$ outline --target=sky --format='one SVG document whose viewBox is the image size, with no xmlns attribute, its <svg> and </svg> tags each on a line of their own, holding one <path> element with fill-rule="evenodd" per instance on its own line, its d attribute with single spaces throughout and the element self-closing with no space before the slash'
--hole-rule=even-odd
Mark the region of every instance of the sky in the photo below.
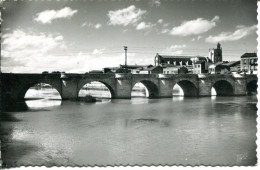
<svg viewBox="0 0 260 170">
<path fill-rule="evenodd" d="M 241 55 L 247 52 L 256 52 L 257 48 L 256 34 L 257 24 L 257 0 L 251 0 L 174 0 L 170 1 L 162 0 L 130 0 L 126 1 L 122 0 L 89 0 L 67 1 L 62 0 L 56 1 L 18 1 L 9 0 L 4 2 L 1 11 L 1 26 L 2 30 L 1 47 L 1 71 L 8 73 L 40 73 L 44 71 L 63 71 L 73 73 L 84 73 L 91 70 L 100 70 L 105 67 L 111 67 L 118 66 L 125 63 L 124 46 L 128 46 L 128 64 L 137 64 L 141 65 L 154 64 L 154 58 L 157 53 L 167 55 L 195 55 L 208 56 L 209 48 L 216 48 L 216 44 L 220 41 L 223 51 L 223 60 L 228 61 L 240 60 Z"/>
</svg>

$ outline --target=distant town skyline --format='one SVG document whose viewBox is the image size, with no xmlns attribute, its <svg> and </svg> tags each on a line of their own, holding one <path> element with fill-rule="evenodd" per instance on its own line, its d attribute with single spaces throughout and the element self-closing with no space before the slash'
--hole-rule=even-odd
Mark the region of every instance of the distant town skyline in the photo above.
<svg viewBox="0 0 260 170">
<path fill-rule="evenodd" d="M 240 60 L 240 57 L 246 52 L 256 52 L 257 48 L 256 33 L 257 25 L 257 0 L 242 1 L 244 0 L 231 1 L 193 1 L 174 1 L 155 0 L 149 1 L 145 0 L 135 1 L 95 1 L 87 0 L 78 2 L 64 1 L 53 1 L 49 2 L 35 1 L 9 1 L 3 2 L 1 18 L 2 35 L 1 44 L 1 72 L 7 72 L 36 73 L 46 71 L 60 71 L 82 73 L 92 70 L 98 70 L 104 67 L 110 67 L 117 66 L 124 63 L 124 51 L 123 46 L 128 46 L 128 64 L 154 64 L 154 58 L 156 53 L 169 55 L 195 55 L 208 56 L 209 48 L 216 48 L 218 41 L 223 49 L 223 60 L 227 61 Z"/>
</svg>

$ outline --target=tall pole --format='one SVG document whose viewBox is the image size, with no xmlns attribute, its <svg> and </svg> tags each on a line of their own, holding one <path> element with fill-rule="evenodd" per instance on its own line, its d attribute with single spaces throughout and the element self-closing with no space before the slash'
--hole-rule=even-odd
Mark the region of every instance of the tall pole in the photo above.
<svg viewBox="0 0 260 170">
<path fill-rule="evenodd" d="M 127 46 L 124 46 L 125 54 L 125 73 L 127 73 Z"/>
</svg>

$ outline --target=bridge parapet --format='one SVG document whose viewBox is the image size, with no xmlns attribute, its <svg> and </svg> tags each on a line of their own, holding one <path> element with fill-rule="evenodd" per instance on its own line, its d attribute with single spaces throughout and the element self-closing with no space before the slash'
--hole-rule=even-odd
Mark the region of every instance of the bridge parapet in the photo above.
<svg viewBox="0 0 260 170">
<path fill-rule="evenodd" d="M 40 79 L 44 78 L 47 79 L 45 78 L 51 79 L 55 79 L 60 78 L 60 74 L 55 74 L 57 73 L 51 74 L 36 74 L 20 73 L 1 73 L 1 75 L 0 73 L 1 77 L 11 79 L 22 79 L 20 80 L 25 79 Z"/>
<path fill-rule="evenodd" d="M 103 74 L 105 73 L 90 73 L 82 74 L 68 73 L 64 73 L 66 74 L 62 74 L 64 75 L 68 78 L 81 78 L 79 79 L 84 78 L 91 78 L 89 79 L 94 78 L 115 78 L 115 74 L 113 73 Z"/>
<path fill-rule="evenodd" d="M 84 74 L 84 78 L 105 78 L 103 79 L 108 78 L 115 78 L 115 74 L 113 73 L 97 74 L 99 73 L 95 74 L 90 73 L 88 74 Z"/>
<path fill-rule="evenodd" d="M 201 79 L 205 79 L 209 78 L 208 74 L 198 74 L 198 78 Z"/>
<path fill-rule="evenodd" d="M 116 79 L 131 79 L 132 78 L 132 74 L 122 73 L 116 73 L 115 76 Z"/>
<path fill-rule="evenodd" d="M 158 74 L 132 74 L 132 77 L 135 78 L 158 78 Z"/>
<path fill-rule="evenodd" d="M 247 77 L 243 74 L 234 73 L 231 75 L 235 78 L 244 78 Z"/>
<path fill-rule="evenodd" d="M 159 73 L 158 78 L 163 79 L 168 79 L 173 78 L 173 75 L 169 74 L 160 74 Z"/>
<path fill-rule="evenodd" d="M 198 78 L 198 74 L 186 74 L 182 73 L 184 74 L 173 74 L 173 78 L 184 78 L 197 79 Z"/>
</svg>

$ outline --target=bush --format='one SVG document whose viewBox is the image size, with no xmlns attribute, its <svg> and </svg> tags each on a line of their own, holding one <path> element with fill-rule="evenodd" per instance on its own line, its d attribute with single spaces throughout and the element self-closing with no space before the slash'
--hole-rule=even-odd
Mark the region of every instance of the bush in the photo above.
<svg viewBox="0 0 260 170">
<path fill-rule="evenodd" d="M 89 103 L 93 103 L 97 101 L 96 98 L 90 95 L 86 95 L 85 97 L 80 98 L 80 101 L 89 102 Z"/>
</svg>

